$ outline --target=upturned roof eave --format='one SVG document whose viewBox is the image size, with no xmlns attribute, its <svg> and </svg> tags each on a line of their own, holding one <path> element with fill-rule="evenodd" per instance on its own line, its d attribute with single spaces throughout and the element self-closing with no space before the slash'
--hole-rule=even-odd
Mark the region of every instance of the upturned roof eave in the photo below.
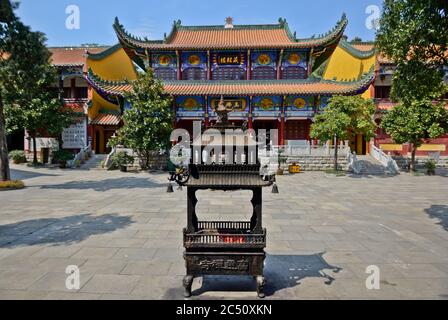
<svg viewBox="0 0 448 320">
<path fill-rule="evenodd" d="M 284 21 L 277 25 L 236 25 L 235 29 L 250 28 L 261 28 L 284 29 L 290 41 L 289 43 L 267 44 L 220 44 L 210 45 L 206 44 L 200 45 L 191 45 L 187 44 L 183 45 L 174 44 L 170 43 L 174 37 L 175 33 L 182 29 L 186 29 L 191 30 L 196 29 L 200 30 L 217 29 L 219 26 L 181 26 L 179 21 L 175 22 L 171 31 L 165 40 L 151 40 L 138 38 L 130 34 L 120 23 L 117 17 L 113 26 L 119 40 L 124 47 L 135 49 L 139 48 L 142 49 L 167 51 L 180 50 L 197 50 L 220 49 L 224 50 L 237 49 L 241 50 L 244 49 L 309 49 L 317 47 L 325 47 L 339 41 L 343 34 L 348 23 L 347 17 L 343 14 L 342 18 L 337 23 L 334 28 L 322 36 L 315 38 L 296 39 L 292 36 L 287 23 Z"/>
<path fill-rule="evenodd" d="M 342 82 L 340 81 L 326 80 L 314 78 L 307 80 L 296 80 L 250 81 L 252 80 L 238 82 L 232 81 L 227 82 L 223 81 L 209 81 L 191 82 L 183 80 L 179 81 L 168 81 L 163 83 L 167 94 L 178 96 L 191 95 L 187 89 L 193 90 L 195 86 L 205 86 L 198 90 L 194 90 L 194 94 L 213 96 L 229 95 L 238 96 L 264 95 L 268 96 L 281 95 L 317 95 L 328 96 L 340 94 L 343 95 L 353 95 L 363 93 L 373 83 L 374 77 L 373 67 L 369 72 L 365 74 L 358 80 Z M 131 82 L 127 81 L 118 82 L 102 80 L 89 69 L 86 79 L 91 86 L 101 95 L 108 95 L 116 97 L 123 97 L 125 93 L 131 90 Z M 331 89 L 326 90 L 321 88 L 317 88 L 318 85 L 325 85 L 327 83 Z M 316 85 L 315 89 L 312 88 L 304 89 L 303 85 Z M 230 91 L 227 86 L 231 84 L 235 86 Z M 239 88 L 239 84 L 247 86 L 244 88 Z M 285 84 L 285 88 L 280 87 Z"/>
</svg>

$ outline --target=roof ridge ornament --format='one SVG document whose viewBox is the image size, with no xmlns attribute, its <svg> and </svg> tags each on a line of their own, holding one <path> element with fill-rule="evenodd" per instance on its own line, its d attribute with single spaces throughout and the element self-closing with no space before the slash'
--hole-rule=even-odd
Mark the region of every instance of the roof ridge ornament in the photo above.
<svg viewBox="0 0 448 320">
<path fill-rule="evenodd" d="M 287 23 L 286 18 L 284 18 L 280 17 L 278 21 L 281 27 L 284 27 Z"/>
<path fill-rule="evenodd" d="M 229 16 L 229 18 L 228 16 L 225 20 L 225 23 L 224 28 L 227 29 L 232 29 L 234 28 L 233 19 L 233 18 Z"/>
</svg>

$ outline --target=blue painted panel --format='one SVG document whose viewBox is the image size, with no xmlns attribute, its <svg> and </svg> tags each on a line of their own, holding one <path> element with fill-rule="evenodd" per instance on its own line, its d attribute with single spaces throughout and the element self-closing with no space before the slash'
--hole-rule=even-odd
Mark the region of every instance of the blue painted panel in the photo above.
<svg viewBox="0 0 448 320">
<path fill-rule="evenodd" d="M 191 118 L 204 117 L 205 113 L 205 108 L 204 110 L 205 103 L 205 99 L 201 96 L 185 96 L 181 97 L 176 97 L 176 116 L 178 119 L 187 118 Z"/>
<path fill-rule="evenodd" d="M 286 117 L 310 117 L 314 116 L 314 98 L 309 96 L 289 96 L 285 102 L 286 112 Z"/>
<path fill-rule="evenodd" d="M 294 66 L 304 68 L 306 71 L 308 68 L 308 53 L 303 51 L 286 51 L 284 54 L 282 62 L 282 68 Z"/>
<path fill-rule="evenodd" d="M 181 55 L 181 60 L 182 62 L 181 67 L 182 71 L 188 68 L 193 67 L 199 68 L 206 69 L 207 65 L 207 57 L 206 53 L 202 52 L 182 52 Z"/>
<path fill-rule="evenodd" d="M 251 54 L 252 68 L 254 68 L 262 66 L 269 66 L 275 68 L 277 63 L 278 55 L 276 51 L 261 51 L 259 52 L 254 52 Z"/>
<path fill-rule="evenodd" d="M 176 69 L 177 67 L 177 58 L 175 53 L 154 53 L 156 54 L 152 54 L 152 64 L 153 68 L 167 68 L 165 67 Z"/>
<path fill-rule="evenodd" d="M 278 96 L 265 96 L 267 97 L 260 96 L 256 96 L 258 97 L 253 97 L 252 102 L 252 114 L 254 118 L 261 117 L 271 117 L 276 118 L 281 116 L 282 97 Z"/>
</svg>

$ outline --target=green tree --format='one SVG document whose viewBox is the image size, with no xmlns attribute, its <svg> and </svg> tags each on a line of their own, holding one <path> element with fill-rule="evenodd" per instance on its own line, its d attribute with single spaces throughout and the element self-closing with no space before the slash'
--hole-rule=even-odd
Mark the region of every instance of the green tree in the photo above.
<svg viewBox="0 0 448 320">
<path fill-rule="evenodd" d="M 373 137 L 376 126 L 373 120 L 373 116 L 375 109 L 373 101 L 364 99 L 360 96 L 335 96 L 330 99 L 328 104 L 323 113 L 319 114 L 314 118 L 314 122 L 311 127 L 310 137 L 325 141 L 335 141 L 337 146 L 341 140 L 348 140 L 358 134 L 364 135 L 367 141 Z M 338 149 L 336 146 L 334 156 L 334 169 L 338 171 Z"/>
<path fill-rule="evenodd" d="M 5 114 L 7 131 L 12 131 L 22 128 L 26 128 L 32 138 L 34 154 L 33 163 L 37 163 L 36 139 L 40 129 L 45 129 L 50 135 L 59 136 L 64 128 L 71 124 L 73 120 L 69 112 L 63 111 L 63 103 L 58 97 L 58 93 L 51 90 L 57 76 L 56 70 L 50 63 L 51 54 L 45 45 L 45 35 L 39 32 L 32 32 L 29 27 L 24 25 L 15 16 L 10 24 L 5 24 L 4 29 L 5 34 L 3 51 L 6 57 L 0 63 L 1 81 L 1 96 Z"/>
<path fill-rule="evenodd" d="M 448 112 L 444 107 L 444 102 L 434 104 L 432 100 L 427 99 L 425 100 L 417 100 L 407 104 L 400 103 L 385 115 L 382 120 L 381 127 L 385 129 L 395 142 L 400 144 L 409 143 L 411 147 L 411 170 L 415 170 L 415 157 L 417 149 L 424 143 L 425 139 L 436 138 L 448 132 Z"/>
<path fill-rule="evenodd" d="M 448 89 L 443 80 L 443 66 L 448 64 L 448 3 L 444 0 L 385 0 L 383 8 L 383 14 L 380 21 L 380 28 L 377 33 L 376 45 L 380 51 L 396 63 L 396 70 L 393 76 L 391 96 L 392 100 L 398 102 L 397 111 L 393 110 L 383 120 L 382 126 L 396 143 L 410 143 L 412 147 L 411 169 L 415 169 L 415 156 L 416 148 L 428 137 L 435 138 L 444 133 L 443 127 L 438 115 L 444 112 L 430 101 L 440 100 Z M 418 119 L 421 123 L 415 123 Z M 434 113 L 433 117 L 429 113 Z"/>
<path fill-rule="evenodd" d="M 164 94 L 162 83 L 158 80 L 154 79 L 152 70 L 148 70 L 146 74 L 140 75 L 138 79 L 132 82 L 132 90 L 125 95 L 125 99 L 130 103 L 131 109 L 125 110 L 123 120 L 125 125 L 117 131 L 117 141 L 111 142 L 116 144 L 118 142 L 129 148 L 133 149 L 139 157 L 143 169 L 149 168 L 149 162 L 151 155 L 154 151 L 165 150 L 170 146 L 169 138 L 173 128 L 172 123 L 173 116 L 172 111 L 172 98 Z"/>
<path fill-rule="evenodd" d="M 437 65 L 443 65 L 448 63 L 448 56 L 446 53 L 448 49 L 448 2 L 445 0 L 385 0 L 383 6 L 383 12 L 380 22 L 380 27 L 377 33 L 377 46 L 381 52 L 398 63 L 402 61 L 410 60 L 423 61 Z"/>
<path fill-rule="evenodd" d="M 11 4 L 9 0 L 0 0 L 0 179 L 3 181 L 10 180 L 10 174 L 7 143 L 6 136 L 4 109 L 4 102 L 3 98 L 5 77 L 3 75 L 7 72 L 5 65 L 7 60 L 11 59 L 10 53 L 8 53 L 8 49 L 11 43 L 11 36 L 15 27 L 17 20 L 14 14 L 13 9 L 18 5 Z"/>
</svg>

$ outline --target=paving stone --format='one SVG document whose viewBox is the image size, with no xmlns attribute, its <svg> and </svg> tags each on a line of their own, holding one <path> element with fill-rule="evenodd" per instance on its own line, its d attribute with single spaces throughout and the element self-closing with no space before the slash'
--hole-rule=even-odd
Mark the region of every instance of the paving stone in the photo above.
<svg viewBox="0 0 448 320">
<path fill-rule="evenodd" d="M 132 291 L 139 281 L 140 277 L 139 276 L 125 275 L 108 275 L 96 274 L 81 288 L 80 292 L 97 293 L 123 294 L 128 294 Z"/>
<path fill-rule="evenodd" d="M 58 171 L 57 175 L 51 170 L 12 165 L 13 176 L 31 174 L 34 178 L 26 178 L 27 188 L 18 192 L 0 193 L 0 299 L 182 299 L 182 278 L 185 272 L 181 231 L 186 221 L 186 192 L 165 193 L 166 175 L 160 174 L 108 172 L 99 170 Z M 315 172 L 307 172 L 300 175 L 287 175 L 277 178 L 281 194 L 271 194 L 269 189 L 264 191 L 263 223 L 268 230 L 265 271 L 269 299 L 448 299 L 448 223 L 446 219 L 448 211 L 446 176 L 416 177 L 405 173 L 389 178 L 348 176 L 341 177 Z M 251 214 L 248 192 L 224 193 L 205 191 L 199 194 L 199 219 L 249 219 Z M 256 299 L 253 279 L 206 277 L 194 280 L 194 299 Z M 64 291 L 65 268 L 68 264 L 79 265 L 82 277 L 87 277 L 85 285 L 76 293 Z M 365 283 L 368 275 L 365 271 L 370 264 L 380 267 L 380 290 L 366 290 Z M 149 187 L 153 183 L 162 187 Z"/>
<path fill-rule="evenodd" d="M 136 260 L 150 260 L 154 258 L 156 251 L 159 249 L 151 248 L 122 248 L 124 249 L 119 249 L 119 251 L 115 254 L 114 259 Z"/>
<path fill-rule="evenodd" d="M 88 259 L 85 263 L 80 266 L 80 273 L 103 274 L 119 274 L 125 266 L 127 262 L 126 260 L 114 259 L 105 259 L 99 258 L 101 259 Z"/>
<path fill-rule="evenodd" d="M 155 275 L 153 276 L 162 275 L 168 275 L 172 264 L 171 262 L 167 262 L 163 260 L 153 260 L 151 261 L 131 261 L 127 263 L 127 264 L 121 272 L 121 274 L 130 275 Z"/>
<path fill-rule="evenodd" d="M 79 250 L 74 256 L 73 254 L 73 258 L 82 259 L 103 259 L 110 258 L 120 249 L 116 248 L 108 248 L 86 247 Z"/>
<path fill-rule="evenodd" d="M 46 274 L 32 285 L 28 290 L 43 291 L 50 291 L 77 292 L 80 290 L 70 290 L 66 288 L 66 280 L 69 275 L 65 273 L 61 272 L 50 272 Z M 93 276 L 90 274 L 84 273 L 80 273 L 80 288 Z"/>
<path fill-rule="evenodd" d="M 22 290 L 27 289 L 35 282 L 41 278 L 45 275 L 45 271 L 41 270 L 35 270 L 7 270 L 0 272 L 0 289 L 11 289 Z"/>
<path fill-rule="evenodd" d="M 43 258 L 66 258 L 70 257 L 80 250 L 81 250 L 81 247 L 77 246 L 55 246 L 51 247 L 47 247 L 43 248 L 35 253 L 32 257 Z"/>
</svg>

